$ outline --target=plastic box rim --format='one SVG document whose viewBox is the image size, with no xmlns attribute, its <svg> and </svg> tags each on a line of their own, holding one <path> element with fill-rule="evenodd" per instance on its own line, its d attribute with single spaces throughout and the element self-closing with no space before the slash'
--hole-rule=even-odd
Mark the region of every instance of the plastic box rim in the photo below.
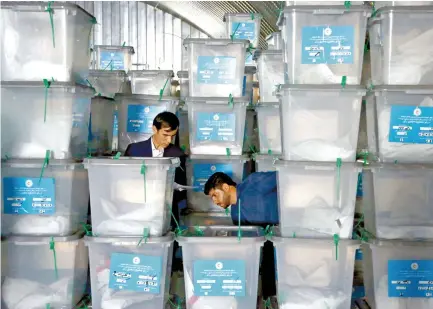
<svg viewBox="0 0 433 309">
<path fill-rule="evenodd" d="M 144 242 L 143 237 L 137 236 L 85 236 L 84 241 L 87 247 L 91 243 L 98 243 L 111 244 L 115 246 L 135 246 L 136 248 L 139 242 L 141 246 L 137 248 L 145 246 L 146 244 L 150 244 L 167 243 L 165 244 L 173 243 L 174 239 L 174 234 L 170 232 L 163 236 L 160 237 L 150 236 Z"/>
<path fill-rule="evenodd" d="M 292 238 L 282 237 L 278 235 L 272 237 L 272 241 L 275 245 L 284 244 L 297 243 L 301 243 L 305 245 L 317 245 L 315 246 L 328 245 L 335 246 L 335 244 L 333 238 L 319 238 L 321 239 L 313 238 L 296 238 L 298 237 Z M 345 245 L 345 246 L 358 248 L 361 246 L 361 242 L 357 240 L 347 239 L 340 239 L 339 241 L 339 245 Z"/>
<path fill-rule="evenodd" d="M 194 103 L 215 104 L 219 104 L 223 103 L 228 105 L 229 98 L 227 97 L 192 97 L 190 96 L 185 98 L 186 105 L 189 102 Z M 233 98 L 233 103 L 238 104 L 244 104 L 248 105 L 250 100 L 246 97 L 235 97 L 237 98 Z"/>
<path fill-rule="evenodd" d="M 419 13 L 417 12 L 428 13 L 433 12 L 433 5 L 417 6 L 401 6 L 395 5 L 397 6 L 384 6 L 377 9 L 375 17 L 370 20 L 369 24 L 374 22 L 380 19 L 379 16 L 381 14 L 394 12 L 394 11 L 398 13 Z"/>
<path fill-rule="evenodd" d="M 67 82 L 58 82 L 54 81 L 56 82 L 51 82 L 50 87 L 47 89 L 66 89 L 64 88 L 78 90 L 82 93 L 90 92 L 93 96 L 94 92 L 91 87 L 85 85 Z M 1 81 L 0 87 L 1 85 L 2 89 L 4 87 L 25 88 L 46 88 L 43 82 L 35 81 Z"/>
<path fill-rule="evenodd" d="M 277 107 L 279 108 L 280 107 L 280 103 L 278 102 L 260 102 L 256 104 L 255 103 L 255 108 L 262 109 L 260 108 L 272 107 L 277 108 Z"/>
<path fill-rule="evenodd" d="M 175 97 L 168 96 L 164 96 L 160 97 L 159 95 L 154 95 L 136 94 L 116 93 L 114 99 L 126 99 L 139 100 L 156 101 L 160 102 L 162 101 L 167 102 L 171 102 L 170 101 L 176 104 L 180 103 L 179 102 L 179 98 Z"/>
<path fill-rule="evenodd" d="M 53 236 L 55 237 L 47 236 L 2 236 L 2 241 L 9 242 L 13 242 L 17 243 L 21 242 L 31 244 L 50 244 L 51 241 L 54 240 L 54 242 L 75 242 L 81 239 L 83 239 L 84 233 L 83 231 L 79 231 L 72 235 L 68 236 Z"/>
<path fill-rule="evenodd" d="M 377 94 L 375 93 L 394 92 L 400 93 L 415 94 L 433 94 L 433 86 L 417 85 L 409 86 L 411 85 L 382 85 L 380 86 L 374 86 L 372 90 L 372 91 L 376 96 Z"/>
<path fill-rule="evenodd" d="M 257 61 L 262 55 L 279 55 L 283 56 L 283 50 L 264 50 L 258 49 L 254 52 L 253 59 L 253 60 Z"/>
<path fill-rule="evenodd" d="M 368 92 L 367 91 L 366 87 L 361 85 L 347 85 L 343 88 L 341 85 L 335 84 L 326 85 L 300 84 L 280 84 L 281 90 L 302 91 L 318 91 L 333 92 L 337 91 L 346 92 L 356 92 L 363 91 L 364 95 Z"/>
<path fill-rule="evenodd" d="M 237 161 L 239 160 L 245 162 L 249 160 L 249 157 L 246 155 L 241 155 L 235 156 L 229 155 L 231 156 L 221 155 L 203 155 L 191 154 L 188 159 L 195 160 L 214 160 Z"/>
<path fill-rule="evenodd" d="M 251 17 L 251 15 L 254 15 L 254 20 L 252 19 L 253 22 L 256 18 L 257 19 L 261 20 L 263 17 L 260 13 L 225 13 L 223 20 L 224 22 L 228 22 L 227 19 L 229 17 L 241 17 L 239 18 L 246 17 Z"/>
<path fill-rule="evenodd" d="M 265 41 L 267 41 L 272 38 L 274 37 L 278 37 L 279 35 L 281 38 L 281 31 L 277 31 L 275 32 L 274 32 L 266 36 Z"/>
<path fill-rule="evenodd" d="M 124 70 L 89 70 L 89 77 L 96 77 L 103 76 L 108 75 L 106 76 L 114 75 L 125 78 L 128 76 Z"/>
<path fill-rule="evenodd" d="M 248 40 L 244 40 L 234 39 L 235 40 L 227 39 L 210 39 L 188 38 L 183 41 L 183 45 L 195 44 L 214 45 L 221 45 L 240 44 L 244 45 L 244 48 L 246 48 L 250 45 Z M 212 44 L 207 44 L 210 43 Z"/>
<path fill-rule="evenodd" d="M 363 170 L 375 172 L 377 170 L 383 169 L 394 170 L 410 171 L 413 170 L 431 170 L 433 173 L 433 164 L 424 164 L 408 163 L 402 164 L 386 163 L 374 162 L 363 168 Z"/>
<path fill-rule="evenodd" d="M 301 168 L 302 167 L 306 170 L 330 171 L 338 169 L 336 162 L 322 162 L 316 161 L 318 162 L 304 161 L 293 161 L 279 160 L 275 162 L 275 166 L 284 168 L 286 167 L 290 168 L 291 167 L 297 167 Z M 362 164 L 355 162 L 342 162 L 340 169 L 344 170 L 345 169 L 353 169 L 357 170 L 362 171 Z"/>
<path fill-rule="evenodd" d="M 15 159 L 2 159 L 1 163 L 2 167 L 13 168 L 42 168 L 42 167 L 46 159 Z M 83 163 L 72 160 L 50 159 L 47 168 L 52 167 L 68 167 L 74 169 L 80 168 L 84 168 Z"/>
<path fill-rule="evenodd" d="M 113 157 L 100 157 L 98 158 L 85 158 L 83 162 L 85 168 L 87 169 L 91 166 L 112 166 L 116 165 L 121 166 L 135 166 L 140 167 L 144 164 L 146 166 L 172 166 L 176 167 L 180 166 L 180 158 L 170 157 L 155 158 L 151 157 L 121 157 L 117 159 Z"/>
<path fill-rule="evenodd" d="M 189 76 L 188 71 L 184 70 L 185 71 L 178 71 L 177 73 L 177 77 L 182 78 L 189 78 Z"/>
<path fill-rule="evenodd" d="M 406 246 L 419 247 L 427 247 L 425 248 L 431 247 L 433 250 L 433 241 L 428 241 L 422 240 L 416 241 L 412 241 L 401 239 L 384 240 L 376 239 L 372 239 L 367 241 L 366 246 L 378 248 L 388 247 L 398 247 L 403 246 L 408 247 Z"/>
<path fill-rule="evenodd" d="M 174 77 L 174 71 L 172 70 L 132 70 L 128 71 L 127 75 L 132 78 L 136 77 L 145 76 L 153 76 L 164 75 L 168 77 Z"/>
<path fill-rule="evenodd" d="M 240 228 L 242 232 L 257 232 L 257 236 L 253 237 L 243 237 L 239 240 L 237 235 L 231 236 L 181 236 L 177 237 L 177 241 L 181 247 L 183 243 L 184 244 L 216 244 L 214 243 L 225 244 L 233 243 L 236 244 L 248 244 L 263 243 L 267 240 L 264 236 L 263 230 L 259 227 L 249 226 L 243 226 Z M 194 233 L 196 228 L 200 229 L 205 235 L 208 230 L 214 233 L 220 231 L 238 232 L 238 226 L 226 226 L 216 225 L 214 226 L 204 226 L 188 227 Z"/>
<path fill-rule="evenodd" d="M 29 11 L 29 7 L 35 8 L 35 10 L 30 12 L 46 12 L 46 8 L 48 7 L 48 3 L 46 2 L 34 1 L 36 2 L 28 1 L 6 1 L 2 2 L 1 9 L 11 9 L 17 11 Z M 95 18 L 95 17 L 85 10 L 80 6 L 71 2 L 57 2 L 53 1 L 51 4 L 51 8 L 56 9 L 76 9 L 80 11 L 90 17 L 90 21 Z M 25 9 L 19 9 L 19 7 L 28 7 Z"/>
<path fill-rule="evenodd" d="M 123 49 L 128 50 L 129 54 L 135 54 L 135 51 L 133 46 L 125 46 L 107 45 L 94 45 L 93 50 L 100 49 L 116 50 Z"/>
<path fill-rule="evenodd" d="M 257 154 L 255 155 L 254 156 L 254 160 L 255 162 L 264 161 L 270 161 L 275 162 L 281 159 L 277 156 L 281 156 L 280 154 L 278 155 L 260 154 Z"/>
</svg>

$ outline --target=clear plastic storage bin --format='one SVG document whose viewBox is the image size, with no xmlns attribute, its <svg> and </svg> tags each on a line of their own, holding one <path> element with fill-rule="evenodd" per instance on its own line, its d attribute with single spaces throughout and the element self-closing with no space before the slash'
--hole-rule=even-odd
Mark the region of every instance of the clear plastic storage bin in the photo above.
<svg viewBox="0 0 433 309">
<path fill-rule="evenodd" d="M 430 47 L 433 45 L 433 26 L 431 22 L 433 18 L 433 6 L 400 6 L 398 7 L 386 7 L 378 10 L 376 16 L 369 21 L 369 31 L 372 73 L 372 81 L 374 85 L 433 85 L 433 52 Z"/>
<path fill-rule="evenodd" d="M 183 44 L 187 47 L 188 55 L 188 69 L 190 77 L 189 88 L 189 95 L 193 97 L 230 97 L 241 97 L 242 95 L 245 60 L 246 55 L 245 50 L 249 42 L 245 40 L 215 39 L 186 39 Z"/>
<path fill-rule="evenodd" d="M 260 34 L 260 30 L 262 15 L 255 13 L 226 13 L 223 18 L 226 25 L 226 30 L 227 38 L 231 38 L 239 40 L 248 40 L 252 45 L 252 47 L 257 48 L 259 44 Z"/>
<path fill-rule="evenodd" d="M 88 212 L 89 192 L 87 172 L 80 163 L 64 160 L 50 160 L 48 165 L 44 166 L 44 160 L 7 160 L 2 162 L 2 179 L 3 187 L 2 210 L 2 235 L 39 235 L 62 236 L 71 235 L 77 231 L 86 220 Z"/>
<path fill-rule="evenodd" d="M 224 209 L 218 206 L 213 203 L 211 197 L 204 194 L 204 186 L 210 176 L 217 172 L 222 172 L 228 175 L 237 183 L 241 183 L 243 178 L 244 169 L 244 165 L 248 158 L 245 156 L 233 156 L 197 155 L 191 155 L 186 163 L 187 182 L 189 186 L 193 186 L 195 189 L 187 191 L 187 197 L 188 207 L 194 211 L 203 212 L 224 212 Z"/>
<path fill-rule="evenodd" d="M 357 187 L 358 174 L 362 169 L 355 163 L 344 163 L 339 166 L 335 163 L 305 162 L 294 162 L 277 160 L 274 164 L 277 171 L 278 193 L 281 232 L 283 237 L 290 237 L 294 234 L 298 237 L 331 238 L 337 233 L 341 239 L 347 239 L 352 237 Z"/>
<path fill-rule="evenodd" d="M 125 71 L 117 71 L 91 70 L 89 73 L 88 82 L 89 86 L 93 87 L 98 95 L 106 97 L 113 98 L 116 93 L 124 93 L 131 94 L 131 86 Z"/>
<path fill-rule="evenodd" d="M 122 70 L 127 71 L 131 70 L 132 66 L 132 56 L 135 52 L 133 46 L 122 46 L 100 45 L 95 45 L 93 48 L 93 52 L 95 53 L 94 60 L 94 66 L 93 64 L 95 70 Z"/>
<path fill-rule="evenodd" d="M 352 286 L 356 251 L 359 247 L 359 242 L 348 240 L 340 240 L 337 248 L 333 240 L 306 239 L 292 238 L 283 238 L 278 235 L 272 239 L 274 245 L 276 249 L 276 257 L 278 276 L 277 288 L 279 308 L 286 309 L 296 308 L 333 309 L 347 309 L 351 307 Z"/>
<path fill-rule="evenodd" d="M 190 227 L 195 226 L 212 226 L 216 225 L 223 226 L 232 226 L 233 222 L 230 214 L 226 214 L 223 212 L 196 212 L 190 211 L 185 215 L 181 217 L 180 221 L 182 226 Z"/>
<path fill-rule="evenodd" d="M 129 144 L 147 140 L 153 135 L 152 127 L 154 118 L 160 113 L 166 111 L 176 113 L 176 108 L 179 102 L 178 98 L 170 97 L 165 97 L 146 95 L 131 95 L 117 94 L 115 97 L 116 103 L 119 107 L 119 116 L 118 120 L 119 132 L 119 151 L 125 151 Z"/>
<path fill-rule="evenodd" d="M 177 74 L 179 80 L 180 86 L 180 96 L 182 100 L 186 100 L 184 99 L 189 96 L 189 78 L 188 71 L 179 71 Z"/>
<path fill-rule="evenodd" d="M 93 98 L 92 97 L 90 121 L 89 143 L 88 147 L 91 154 L 101 155 L 108 152 L 112 152 L 113 132 L 113 124 L 114 120 L 115 104 L 113 99 L 97 96 Z"/>
<path fill-rule="evenodd" d="M 276 32 L 274 32 L 267 36 L 265 40 L 266 40 L 268 46 L 268 50 L 283 50 L 283 42 L 280 31 Z"/>
<path fill-rule="evenodd" d="M 89 40 L 94 21 L 94 17 L 78 6 L 69 2 L 53 2 L 48 8 L 48 3 L 38 2 L 3 2 L 1 8 L 0 29 L 1 51 L 1 81 L 40 81 L 44 79 L 53 79 L 60 82 L 79 82 L 83 83 L 88 74 L 91 55 L 90 53 Z M 52 14 L 46 10 L 51 9 Z"/>
<path fill-rule="evenodd" d="M 255 167 L 256 172 L 264 172 L 275 171 L 276 169 L 274 165 L 274 164 L 278 158 L 278 157 L 271 155 L 254 155 L 253 158 L 254 158 L 256 169 Z"/>
<path fill-rule="evenodd" d="M 278 155 L 282 153 L 281 135 L 280 120 L 280 110 L 279 103 L 263 103 L 265 104 L 260 104 L 255 107 L 257 114 L 257 120 L 258 130 L 260 149 L 260 153 L 269 154 L 274 154 Z"/>
<path fill-rule="evenodd" d="M 362 245 L 364 277 L 364 283 L 366 295 L 369 305 L 373 309 L 428 309 L 433 307 L 433 300 L 431 297 L 431 268 L 433 253 L 433 242 L 427 242 L 375 241 L 368 244 Z"/>
<path fill-rule="evenodd" d="M 363 197 L 364 201 L 363 206 L 365 222 L 365 228 L 379 239 L 404 239 L 408 240 L 425 239 L 433 239 L 433 210 L 432 206 L 433 196 L 433 165 L 429 165 L 393 164 L 371 164 L 368 169 L 363 172 L 364 177 L 363 184 Z"/>
<path fill-rule="evenodd" d="M 285 78 L 286 83 L 295 84 L 340 84 L 344 81 L 348 85 L 359 85 L 361 80 L 362 66 L 367 23 L 367 19 L 371 14 L 371 8 L 367 6 L 352 6 L 348 9 L 344 6 L 332 6 L 328 5 L 318 6 L 289 6 L 284 9 L 278 23 L 282 31 L 284 46 Z"/>
<path fill-rule="evenodd" d="M 212 309 L 232 308 L 243 309 L 251 309 L 257 307 L 257 296 L 260 255 L 265 239 L 260 228 L 246 227 L 241 228 L 242 237 L 238 239 L 238 228 L 222 226 L 204 227 L 200 226 L 196 229 L 192 228 L 176 240 L 182 248 L 186 299 L 186 309 L 197 309 L 201 308 Z"/>
<path fill-rule="evenodd" d="M 179 158 L 128 158 L 122 157 L 118 159 L 108 158 L 90 158 L 84 160 L 85 168 L 88 169 L 93 232 L 98 236 L 117 236 L 121 235 L 136 236 L 143 235 L 145 228 L 150 236 L 162 236 L 170 229 L 171 211 L 175 170 L 180 164 Z"/>
<path fill-rule="evenodd" d="M 248 104 L 248 98 L 234 98 L 232 103 L 229 98 L 208 98 L 188 97 L 186 101 L 188 109 L 188 117 L 190 136 L 190 142 L 191 154 L 218 155 L 242 155 L 245 128 L 246 108 Z"/>
<path fill-rule="evenodd" d="M 342 161 L 355 162 L 356 154 L 362 98 L 366 94 L 366 90 L 360 86 L 347 86 L 343 88 L 339 86 L 327 86 L 283 85 L 279 95 L 280 101 L 283 155 L 285 160 L 302 161 L 330 161 L 334 162 L 340 157 Z"/>
<path fill-rule="evenodd" d="M 406 163 L 410 162 L 419 163 L 433 163 L 433 124 L 431 118 L 433 115 L 433 88 L 428 86 L 400 87 L 402 86 L 383 86 L 381 87 L 375 87 L 372 94 L 367 97 L 367 105 L 366 109 L 367 121 L 367 132 L 369 153 L 375 155 L 380 161 L 387 162 L 392 162 L 396 161 Z"/>
<path fill-rule="evenodd" d="M 278 102 L 278 98 L 276 97 L 275 93 L 279 85 L 284 84 L 284 73 L 283 58 L 283 54 L 282 50 L 258 50 L 255 54 L 255 61 L 257 62 L 258 70 L 258 77 L 260 85 L 260 102 Z"/>
<path fill-rule="evenodd" d="M 87 287 L 88 269 L 88 252 L 82 239 L 82 233 L 66 237 L 37 237 L 33 236 L 9 237 L 2 240 L 2 309 L 34 308 L 74 308 L 84 295 Z"/>
<path fill-rule="evenodd" d="M 36 158 L 44 158 L 47 150 L 50 150 L 54 159 L 82 158 L 86 156 L 88 143 L 88 127 L 91 99 L 93 92 L 90 87 L 61 83 L 52 83 L 47 90 L 42 82 L 2 82 L 1 87 L 1 139 L 2 157 L 23 159 Z"/>
<path fill-rule="evenodd" d="M 151 237 L 147 239 L 130 237 L 86 237 L 85 241 L 89 249 L 91 286 L 96 288 L 92 288 L 92 309 L 127 308 L 156 308 L 164 309 L 169 297 L 169 291 L 172 261 L 173 243 L 173 234 L 161 237 Z"/>
<path fill-rule="evenodd" d="M 141 71 L 129 71 L 128 75 L 131 81 L 132 93 L 136 94 L 153 95 L 161 95 L 161 91 L 163 96 L 171 96 L 171 82 L 174 75 L 173 70 L 143 70 Z"/>
</svg>

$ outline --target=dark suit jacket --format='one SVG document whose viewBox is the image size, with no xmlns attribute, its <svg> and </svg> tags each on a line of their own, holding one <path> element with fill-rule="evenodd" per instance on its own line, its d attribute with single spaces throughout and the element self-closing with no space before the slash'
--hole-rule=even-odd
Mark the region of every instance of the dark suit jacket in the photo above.
<svg viewBox="0 0 433 309">
<path fill-rule="evenodd" d="M 177 146 L 171 144 L 166 148 L 164 150 L 163 157 L 178 157 L 180 160 L 180 167 L 177 168 L 175 174 L 175 182 L 182 185 L 186 185 L 186 171 L 185 166 L 186 156 L 182 150 Z M 134 157 L 153 157 L 152 151 L 151 138 L 148 139 L 148 140 L 136 143 L 130 144 L 127 148 L 125 152 L 125 156 Z M 174 191 L 173 198 L 172 210 L 175 217 L 179 223 L 179 212 L 178 203 L 186 198 L 186 191 Z M 174 222 L 172 219 L 172 226 L 176 227 Z"/>
</svg>

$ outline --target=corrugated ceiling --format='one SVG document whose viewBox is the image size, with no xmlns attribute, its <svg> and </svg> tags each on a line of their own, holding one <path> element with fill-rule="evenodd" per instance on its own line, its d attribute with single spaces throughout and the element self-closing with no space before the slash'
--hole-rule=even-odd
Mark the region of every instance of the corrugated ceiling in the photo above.
<svg viewBox="0 0 433 309">
<path fill-rule="evenodd" d="M 263 16 L 261 28 L 261 33 L 260 48 L 266 48 L 265 37 L 269 34 L 278 30 L 276 24 L 279 13 L 279 9 L 284 6 L 284 1 L 168 1 L 152 2 L 148 1 L 147 3 L 178 16 L 186 20 L 211 37 L 216 38 L 221 38 L 226 36 L 226 30 L 223 18 L 225 13 L 259 13 Z"/>
</svg>

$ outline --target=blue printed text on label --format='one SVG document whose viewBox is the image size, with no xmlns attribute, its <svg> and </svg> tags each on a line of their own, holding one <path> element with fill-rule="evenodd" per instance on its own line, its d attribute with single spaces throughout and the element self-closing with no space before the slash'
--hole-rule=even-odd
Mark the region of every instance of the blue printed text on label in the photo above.
<svg viewBox="0 0 433 309">
<path fill-rule="evenodd" d="M 233 38 L 236 39 L 244 40 L 248 40 L 252 42 L 256 40 L 257 39 L 256 34 L 256 23 L 254 22 L 233 22 L 232 25 L 232 29 L 231 33 L 233 34 Z"/>
<path fill-rule="evenodd" d="M 127 133 L 135 133 L 133 132 L 141 133 L 146 133 L 151 134 L 152 132 L 153 121 L 156 115 L 166 110 L 165 106 L 156 106 L 134 105 L 129 105 L 127 115 Z"/>
<path fill-rule="evenodd" d="M 409 106 L 393 105 L 391 106 L 389 136 L 389 142 L 400 143 L 427 144 L 433 143 L 433 107 L 423 107 Z"/>
<path fill-rule="evenodd" d="M 117 290 L 128 290 L 138 292 L 144 292 L 152 294 L 159 294 L 160 292 L 162 272 L 162 257 L 156 256 L 147 256 L 138 254 L 116 253 L 112 253 L 110 261 L 110 267 L 109 288 Z"/>
<path fill-rule="evenodd" d="M 311 26 L 302 28 L 302 64 L 353 64 L 354 58 L 354 26 Z"/>
<path fill-rule="evenodd" d="M 35 214 L 50 215 L 55 214 L 55 178 L 31 178 L 9 177 L 5 177 L 3 180 L 3 196 L 4 214 L 16 214 L 20 215 L 25 214 Z"/>
<path fill-rule="evenodd" d="M 236 115 L 233 113 L 220 113 L 198 112 L 197 115 L 196 127 L 197 133 L 197 140 L 202 141 L 228 141 L 232 142 L 235 141 L 236 127 Z"/>
<path fill-rule="evenodd" d="M 198 56 L 198 63 L 197 82 L 204 84 L 236 84 L 236 68 L 237 62 L 236 57 L 220 56 Z"/>
<path fill-rule="evenodd" d="M 405 298 L 409 297 L 428 298 L 433 297 L 433 260 L 388 260 L 388 297 L 394 297 Z"/>
<path fill-rule="evenodd" d="M 124 60 L 125 62 L 124 54 L 123 52 L 103 51 L 101 51 L 100 54 L 100 66 L 99 64 L 100 69 L 107 70 L 125 70 L 125 65 Z"/>
<path fill-rule="evenodd" d="M 194 192 L 203 192 L 205 183 L 206 183 L 210 176 L 217 172 L 222 172 L 226 174 L 233 179 L 233 164 L 225 164 L 221 163 L 217 164 L 205 164 L 207 163 L 199 164 L 193 164 L 193 178 L 192 182 L 194 187 Z"/>
<path fill-rule="evenodd" d="M 233 296 L 240 297 L 245 296 L 245 277 L 246 272 L 245 267 L 245 261 L 241 260 L 195 260 L 193 266 L 193 274 L 194 296 Z"/>
</svg>

